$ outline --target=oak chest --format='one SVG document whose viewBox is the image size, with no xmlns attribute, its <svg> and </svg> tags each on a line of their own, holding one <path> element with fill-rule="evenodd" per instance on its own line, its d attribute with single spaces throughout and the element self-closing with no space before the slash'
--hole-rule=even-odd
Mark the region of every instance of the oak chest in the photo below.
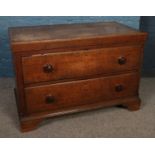
<svg viewBox="0 0 155 155">
<path fill-rule="evenodd" d="M 11 48 L 12 50 L 16 76 L 16 97 L 21 127 L 21 131 L 28 131 L 34 129 L 44 118 L 71 113 L 83 111 L 117 105 L 121 105 L 128 108 L 130 110 L 138 110 L 140 106 L 140 100 L 138 94 L 140 75 L 140 70 L 142 62 L 144 41 L 146 40 L 147 34 L 115 22 L 109 22 L 105 23 L 98 23 L 76 24 L 62 25 L 44 26 L 22 27 L 15 27 L 9 29 Z"/>
</svg>

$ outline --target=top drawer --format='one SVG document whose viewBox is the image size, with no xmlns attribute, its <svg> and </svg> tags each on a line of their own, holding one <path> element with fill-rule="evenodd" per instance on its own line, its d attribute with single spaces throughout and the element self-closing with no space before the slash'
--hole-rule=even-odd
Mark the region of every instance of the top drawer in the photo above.
<svg viewBox="0 0 155 155">
<path fill-rule="evenodd" d="M 24 82 L 27 84 L 31 83 L 48 81 L 53 80 L 59 80 L 70 79 L 88 77 L 94 75 L 106 74 L 111 73 L 120 72 L 129 70 L 138 69 L 140 64 L 140 57 L 141 47 L 137 46 L 137 47 L 132 46 L 134 47 L 123 47 L 107 48 L 91 50 L 76 51 L 59 53 L 54 53 L 40 54 L 34 55 L 27 57 L 23 57 L 22 59 L 23 71 Z"/>
</svg>

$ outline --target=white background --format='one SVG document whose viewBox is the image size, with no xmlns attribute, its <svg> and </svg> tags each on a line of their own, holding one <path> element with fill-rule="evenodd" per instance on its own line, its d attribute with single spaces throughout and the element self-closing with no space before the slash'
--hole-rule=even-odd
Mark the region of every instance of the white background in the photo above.
<svg viewBox="0 0 155 155">
<path fill-rule="evenodd" d="M 105 16 L 109 15 L 116 16 L 141 16 L 143 15 L 150 16 L 154 14 L 155 10 L 154 0 L 1 0 L 0 3 L 0 15 L 4 15 L 21 16 L 25 15 L 27 16 L 31 15 L 36 16 L 36 15 L 47 16 L 64 16 L 62 15 L 69 16 L 88 16 L 86 15 L 93 16 L 91 15 L 98 16 Z"/>
</svg>

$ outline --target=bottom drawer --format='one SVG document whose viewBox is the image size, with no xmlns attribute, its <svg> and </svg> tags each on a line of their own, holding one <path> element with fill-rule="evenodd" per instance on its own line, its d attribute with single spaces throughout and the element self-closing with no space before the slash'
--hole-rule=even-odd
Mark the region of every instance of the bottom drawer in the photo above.
<svg viewBox="0 0 155 155">
<path fill-rule="evenodd" d="M 53 84 L 34 87 L 31 87 L 25 88 L 25 94 L 28 113 L 40 112 L 44 111 L 57 110 L 61 108 L 74 106 L 88 104 L 92 104 L 98 102 L 100 102 L 117 98 L 118 98 L 137 95 L 138 89 L 139 77 L 139 73 L 132 73 L 128 74 L 125 74 L 114 76 L 107 77 L 103 77 L 92 79 L 68 82 Z"/>
</svg>

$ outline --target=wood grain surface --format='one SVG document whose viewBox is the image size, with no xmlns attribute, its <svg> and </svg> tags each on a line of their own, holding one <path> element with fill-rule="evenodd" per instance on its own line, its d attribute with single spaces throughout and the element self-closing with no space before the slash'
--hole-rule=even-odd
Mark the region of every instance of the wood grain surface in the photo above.
<svg viewBox="0 0 155 155">
<path fill-rule="evenodd" d="M 43 111 L 60 109 L 64 107 L 79 105 L 86 104 L 92 104 L 94 103 L 117 98 L 130 96 L 134 96 L 138 94 L 138 86 L 139 74 L 137 73 L 133 73 L 129 74 L 125 74 L 116 76 L 104 77 L 92 79 L 76 81 L 47 85 L 35 87 L 30 87 L 25 89 L 26 100 L 27 104 L 28 112 L 30 113 Z M 46 102 L 46 98 L 51 95 L 54 99 L 54 101 L 50 103 Z M 121 89 L 123 90 L 117 91 L 116 87 L 120 85 L 124 88 Z M 133 83 L 131 84 L 129 86 L 129 83 Z"/>
<path fill-rule="evenodd" d="M 114 22 L 109 22 L 105 23 L 95 23 L 60 25 L 37 26 L 27 27 L 17 27 L 9 29 L 10 42 L 10 46 L 12 50 L 16 79 L 16 95 L 21 131 L 29 131 L 35 129 L 45 118 L 50 117 L 77 112 L 117 105 L 122 105 L 132 111 L 140 109 L 140 101 L 138 93 L 141 67 L 142 64 L 144 44 L 147 38 L 147 33 L 136 30 L 125 25 Z"/>
<path fill-rule="evenodd" d="M 34 55 L 27 57 L 23 57 L 22 59 L 23 73 L 24 81 L 26 84 L 31 83 L 49 81 L 53 80 L 57 80 L 74 79 L 82 77 L 82 78 L 86 78 L 90 77 L 94 75 L 98 75 L 114 73 L 118 73 L 123 71 L 127 71 L 139 69 L 140 65 L 141 46 L 131 46 L 127 47 L 107 48 L 102 49 L 88 50 L 87 50 L 72 52 L 44 54 L 40 54 Z M 48 65 L 52 67 L 52 70 L 48 72 L 44 71 L 44 66 L 45 66 Z M 124 64 L 120 64 L 118 60 L 122 58 L 125 58 L 125 62 Z"/>
</svg>

